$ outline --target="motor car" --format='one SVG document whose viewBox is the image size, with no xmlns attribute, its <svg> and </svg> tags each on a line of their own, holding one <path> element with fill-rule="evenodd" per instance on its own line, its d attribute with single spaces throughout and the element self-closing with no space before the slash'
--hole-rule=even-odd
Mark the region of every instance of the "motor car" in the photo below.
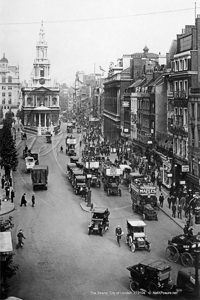
<svg viewBox="0 0 200 300">
<path fill-rule="evenodd" d="M 105 232 L 109 229 L 109 217 L 110 213 L 107 208 L 96 208 L 92 210 L 91 217 L 91 221 L 89 225 L 88 226 L 88 235 L 90 235 L 92 233 L 96 233 L 102 236 L 106 233 Z"/>
<path fill-rule="evenodd" d="M 77 176 L 83 176 L 84 175 L 83 170 L 82 170 L 78 168 L 74 168 L 73 170 L 72 168 L 72 174 L 71 181 L 72 187 L 75 187 L 75 184 Z"/>
<path fill-rule="evenodd" d="M 84 175 L 77 175 L 76 177 L 75 175 L 74 190 L 76 195 L 81 194 L 83 194 L 85 190 L 86 186 L 86 176 Z"/>
<path fill-rule="evenodd" d="M 160 291 L 172 291 L 174 288 L 171 277 L 171 266 L 170 266 L 163 261 L 151 258 L 149 258 L 139 263 L 134 265 L 127 268 L 130 272 L 130 290 L 134 293 L 135 293 L 142 290 L 146 293 L 152 295 L 157 292 Z"/>
<path fill-rule="evenodd" d="M 158 221 L 158 214 L 156 210 L 150 205 L 152 204 L 147 204 L 143 206 L 142 218 L 144 222 L 144 220 L 154 220 Z"/>
<path fill-rule="evenodd" d="M 21 139 L 23 140 L 27 140 L 27 136 L 25 132 L 23 133 L 21 133 Z"/>
<path fill-rule="evenodd" d="M 35 165 L 35 161 L 33 157 L 32 156 L 28 156 L 26 157 L 25 158 L 25 173 L 27 173 L 31 171 Z"/>
<path fill-rule="evenodd" d="M 120 176 L 120 172 L 121 174 L 120 168 L 117 168 L 113 166 L 103 169 L 102 175 L 102 180 L 104 184 L 104 190 L 107 194 L 107 196 L 113 195 L 117 195 L 121 196 L 122 194 L 120 187 L 119 189 Z"/>
<path fill-rule="evenodd" d="M 146 230 L 146 224 L 141 220 L 135 220 L 127 219 L 126 221 L 127 225 L 127 229 L 126 242 L 130 247 L 132 252 L 135 252 L 135 250 L 145 250 L 150 251 L 151 249 L 151 244 L 149 240 L 147 239 Z"/>
<path fill-rule="evenodd" d="M 35 161 L 35 165 L 38 165 L 39 163 L 39 157 L 38 153 L 31 153 L 32 158 L 33 157 Z"/>
<path fill-rule="evenodd" d="M 70 163 L 77 163 L 79 161 L 79 157 L 77 156 L 71 156 L 70 159 Z"/>
</svg>

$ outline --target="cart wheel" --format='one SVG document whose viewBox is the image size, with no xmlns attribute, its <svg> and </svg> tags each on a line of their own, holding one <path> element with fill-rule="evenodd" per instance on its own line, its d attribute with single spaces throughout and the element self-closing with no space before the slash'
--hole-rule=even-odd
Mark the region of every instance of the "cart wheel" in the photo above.
<svg viewBox="0 0 200 300">
<path fill-rule="evenodd" d="M 134 254 L 135 250 L 135 244 L 133 242 L 131 245 L 131 252 L 133 252 Z"/>
<path fill-rule="evenodd" d="M 130 281 L 130 290 L 134 293 L 138 291 L 139 289 L 139 284 L 135 281 Z"/>
<path fill-rule="evenodd" d="M 150 282 L 148 286 L 148 292 L 149 290 L 150 294 L 154 294 L 153 293 L 158 291 L 158 287 L 157 286 L 154 282 Z"/>
<path fill-rule="evenodd" d="M 181 262 L 184 267 L 192 267 L 194 263 L 194 260 L 190 253 L 184 252 L 185 253 L 181 254 Z"/>
<path fill-rule="evenodd" d="M 167 259 L 171 262 L 177 262 L 179 258 L 180 255 L 176 247 L 175 247 L 171 245 L 167 247 L 166 251 Z"/>
</svg>

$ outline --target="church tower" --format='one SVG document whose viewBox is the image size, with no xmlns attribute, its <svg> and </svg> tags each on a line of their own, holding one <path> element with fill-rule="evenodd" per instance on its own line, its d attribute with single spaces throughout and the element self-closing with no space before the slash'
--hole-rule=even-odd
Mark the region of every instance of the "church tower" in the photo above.
<svg viewBox="0 0 200 300">
<path fill-rule="evenodd" d="M 50 61 L 47 57 L 47 51 L 48 47 L 46 42 L 45 41 L 45 35 L 43 26 L 43 22 L 42 22 L 40 31 L 39 36 L 39 41 L 36 46 L 36 59 L 34 60 L 32 76 L 32 83 L 34 87 L 38 87 L 42 85 L 46 87 L 50 87 L 51 86 L 50 69 Z"/>
</svg>

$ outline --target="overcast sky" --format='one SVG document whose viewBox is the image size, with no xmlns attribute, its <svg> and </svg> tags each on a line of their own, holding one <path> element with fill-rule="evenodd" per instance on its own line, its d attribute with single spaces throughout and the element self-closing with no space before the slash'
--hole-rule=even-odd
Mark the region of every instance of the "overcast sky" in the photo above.
<svg viewBox="0 0 200 300">
<path fill-rule="evenodd" d="M 107 71 L 111 61 L 115 63 L 124 54 L 131 54 L 135 52 L 142 52 L 145 45 L 147 45 L 150 52 L 166 54 L 169 50 L 171 43 L 186 25 L 195 25 L 195 1 L 191 0 L 74 0 L 0 0 L 0 58 L 3 58 L 3 52 L 11 65 L 15 65 L 19 64 L 20 70 L 20 81 L 24 80 L 29 81 L 34 61 L 36 57 L 36 44 L 39 40 L 39 33 L 42 20 L 44 23 L 45 39 L 48 44 L 48 55 L 51 65 L 51 77 L 61 83 L 71 84 L 75 79 L 75 75 L 76 71 L 84 71 L 88 74 L 95 72 L 99 73 L 99 65 Z M 200 13 L 200 1 L 196 1 L 196 14 Z"/>
</svg>

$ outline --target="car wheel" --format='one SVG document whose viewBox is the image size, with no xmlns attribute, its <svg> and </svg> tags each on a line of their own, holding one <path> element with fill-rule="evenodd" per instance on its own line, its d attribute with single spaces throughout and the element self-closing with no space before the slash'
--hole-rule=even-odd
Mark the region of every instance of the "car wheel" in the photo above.
<svg viewBox="0 0 200 300">
<path fill-rule="evenodd" d="M 111 195 L 110 194 L 110 190 L 108 188 L 107 192 L 107 196 Z"/>
<path fill-rule="evenodd" d="M 148 291 L 151 292 L 149 293 L 153 295 L 155 291 L 156 293 L 158 291 L 158 287 L 157 286 L 154 282 L 150 282 L 148 286 Z"/>
<path fill-rule="evenodd" d="M 144 222 L 145 218 L 145 214 L 142 214 L 142 219 Z"/>
<path fill-rule="evenodd" d="M 78 195 L 78 190 L 75 190 L 75 194 Z"/>
<path fill-rule="evenodd" d="M 122 196 L 121 189 L 119 189 L 119 196 L 121 197 Z"/>
<path fill-rule="evenodd" d="M 99 180 L 99 188 L 101 188 L 101 182 Z"/>
<path fill-rule="evenodd" d="M 101 230 L 101 234 L 102 238 L 105 233 L 105 231 L 103 227 Z"/>
<path fill-rule="evenodd" d="M 131 281 L 130 284 L 130 290 L 134 293 L 138 291 L 139 289 L 139 284 L 135 281 Z"/>
<path fill-rule="evenodd" d="M 88 235 L 90 235 L 91 231 L 92 230 L 88 229 Z"/>
<path fill-rule="evenodd" d="M 135 244 L 133 242 L 131 245 L 131 250 L 134 254 L 135 250 Z"/>
<path fill-rule="evenodd" d="M 147 249 L 150 253 L 151 249 L 151 246 L 150 242 L 147 246 Z"/>
</svg>

